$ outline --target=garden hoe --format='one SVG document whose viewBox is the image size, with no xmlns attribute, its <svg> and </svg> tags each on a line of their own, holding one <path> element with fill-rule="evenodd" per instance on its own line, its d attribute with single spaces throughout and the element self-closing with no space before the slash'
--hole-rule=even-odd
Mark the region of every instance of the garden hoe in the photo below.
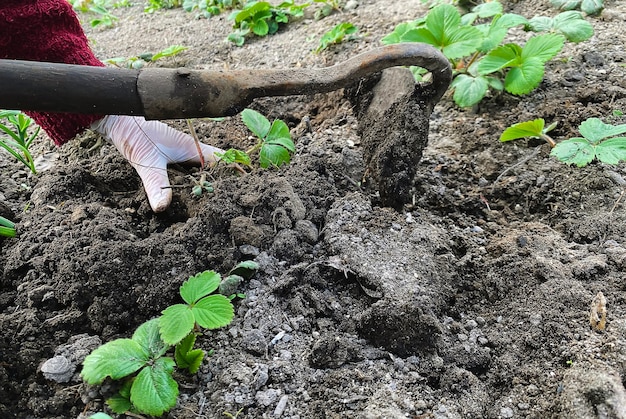
<svg viewBox="0 0 626 419">
<path fill-rule="evenodd" d="M 398 207 L 409 201 L 409 188 L 428 136 L 428 121 L 433 108 L 445 92 L 451 80 L 451 70 L 448 60 L 436 49 L 426 44 L 406 43 L 381 47 L 330 67 L 315 69 L 292 69 L 238 70 L 226 71 L 154 68 L 136 70 L 14 60 L 0 60 L 0 109 L 15 109 L 33 111 L 100 114 L 142 115 L 149 119 L 163 119 L 229 116 L 239 113 L 256 98 L 272 96 L 304 95 L 327 92 L 343 88 L 356 109 L 368 172 L 377 183 L 383 205 Z M 405 69 L 388 72 L 382 70 L 399 66 L 419 66 L 429 71 L 433 77 L 429 84 L 415 83 L 409 71 Z"/>
</svg>

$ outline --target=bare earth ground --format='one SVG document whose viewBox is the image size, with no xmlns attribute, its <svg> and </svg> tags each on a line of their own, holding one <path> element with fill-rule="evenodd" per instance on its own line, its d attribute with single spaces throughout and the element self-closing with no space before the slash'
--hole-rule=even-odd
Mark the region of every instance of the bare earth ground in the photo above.
<svg viewBox="0 0 626 419">
<path fill-rule="evenodd" d="M 248 298 L 237 302 L 235 320 L 228 328 L 204 334 L 199 340 L 201 348 L 215 350 L 197 376 L 180 375 L 181 398 L 169 418 L 221 418 L 224 412 L 252 418 L 626 418 L 626 306 L 624 272 L 626 265 L 626 166 L 591 165 L 583 169 L 568 167 L 549 157 L 549 146 L 531 140 L 502 145 L 496 138 L 510 124 L 540 117 L 560 123 L 553 134 L 558 141 L 574 135 L 580 122 L 595 115 L 613 123 L 626 123 L 624 118 L 609 117 L 614 109 L 626 111 L 625 3 L 612 0 L 600 18 L 591 18 L 596 34 L 590 41 L 569 46 L 550 64 L 539 90 L 525 97 L 493 96 L 473 110 L 459 110 L 446 95 L 431 116 L 429 141 L 418 169 L 413 201 L 401 211 L 379 207 L 374 189 L 359 186 L 365 169 L 357 119 L 342 93 L 258 100 L 253 108 L 290 123 L 297 143 L 297 154 L 289 167 L 237 177 L 229 173 L 215 175 L 215 193 L 193 198 L 188 168 L 171 169 L 172 183 L 189 186 L 177 189 L 171 210 L 157 217 L 149 209 L 137 175 L 109 144 L 90 151 L 97 138 L 90 132 L 57 151 L 43 138 L 36 148 L 53 166 L 36 177 L 29 176 L 4 154 L 0 155 L 0 213 L 18 221 L 19 238 L 0 240 L 0 418 L 71 418 L 100 410 L 111 387 L 88 389 L 76 374 L 70 383 L 58 384 L 43 377 L 39 366 L 57 353 L 78 359 L 99 342 L 129 336 L 137 326 L 177 301 L 178 286 L 191 275 L 210 268 L 225 273 L 240 260 L 254 259 L 262 265 L 258 274 L 241 288 Z M 141 5 L 115 10 L 120 20 L 112 29 L 86 29 L 100 59 L 154 52 L 174 44 L 189 46 L 189 50 L 158 65 L 224 69 L 327 66 L 373 48 L 396 24 L 423 15 L 426 10 L 419 0 L 392 1 L 360 0 L 356 8 L 320 21 L 306 19 L 290 24 L 276 36 L 250 41 L 240 49 L 224 41 L 231 28 L 226 18 L 196 19 L 179 9 L 144 14 Z M 247 131 L 237 116 L 221 122 L 202 120 L 195 123 L 203 141 L 223 147 L 250 145 Z M 359 26 L 362 37 L 317 56 L 311 53 L 322 33 L 343 20 Z M 599 290 L 608 298 L 608 323 L 604 334 L 590 330 L 589 307 Z M 505 2 L 506 10 L 528 16 L 558 13 L 545 0 Z M 312 131 L 303 129 L 307 117 Z M 170 122 L 184 130 L 182 121 Z"/>
</svg>

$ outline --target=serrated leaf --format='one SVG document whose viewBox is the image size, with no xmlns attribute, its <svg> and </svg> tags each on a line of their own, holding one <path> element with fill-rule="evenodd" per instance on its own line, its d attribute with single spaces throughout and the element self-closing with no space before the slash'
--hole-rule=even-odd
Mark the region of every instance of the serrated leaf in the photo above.
<svg viewBox="0 0 626 419">
<path fill-rule="evenodd" d="M 585 20 L 579 12 L 575 11 L 567 11 L 555 16 L 553 20 L 553 27 L 564 35 L 570 42 L 580 42 L 591 38 L 594 32 L 592 24 Z"/>
<path fill-rule="evenodd" d="M 458 10 L 454 6 L 446 4 L 435 6 L 428 14 L 425 21 L 425 25 L 435 38 L 441 41 L 443 46 L 450 31 L 459 27 L 461 18 Z"/>
<path fill-rule="evenodd" d="M 536 16 L 529 20 L 526 26 L 526 30 L 529 30 L 535 32 L 541 32 L 548 31 L 552 29 L 554 23 L 552 18 L 543 16 Z"/>
<path fill-rule="evenodd" d="M 102 383 L 108 376 L 115 380 L 125 377 L 137 371 L 149 361 L 149 353 L 138 343 L 131 339 L 118 339 L 100 346 L 85 358 L 81 375 L 86 382 L 92 385 Z"/>
<path fill-rule="evenodd" d="M 102 412 L 99 412 L 89 416 L 89 419 L 113 419 L 112 417 L 107 414 Z M 117 413 L 116 411 L 115 413 Z"/>
<path fill-rule="evenodd" d="M 581 4 L 581 10 L 585 13 L 589 15 L 595 15 L 599 13 L 603 10 L 604 7 L 603 0 L 583 0 Z"/>
<path fill-rule="evenodd" d="M 569 139 L 557 144 L 552 150 L 550 154 L 554 156 L 561 161 L 568 164 L 575 164 L 579 167 L 583 167 L 590 163 L 595 157 L 594 147 L 585 139 L 576 137 Z"/>
<path fill-rule="evenodd" d="M 123 414 L 131 410 L 132 404 L 129 398 L 125 397 L 118 393 L 115 394 L 115 395 L 107 399 L 106 398 L 106 403 L 113 412 L 117 414 Z"/>
<path fill-rule="evenodd" d="M 486 33 L 484 34 L 481 46 L 479 47 L 479 51 L 487 53 L 497 47 L 505 38 L 507 34 L 508 29 L 499 27 L 490 27 Z"/>
<path fill-rule="evenodd" d="M 522 61 L 532 57 L 538 58 L 543 64 L 551 59 L 563 48 L 564 40 L 563 36 L 555 34 L 545 34 L 531 37 L 522 49 L 522 55 L 521 53 Z"/>
<path fill-rule="evenodd" d="M 616 126 L 604 123 L 604 122 L 597 118 L 589 118 L 582 122 L 579 127 L 579 132 L 594 145 L 603 139 L 626 133 L 626 124 L 618 125 Z"/>
<path fill-rule="evenodd" d="M 511 68 L 508 72 L 505 78 L 505 90 L 510 93 L 517 95 L 527 94 L 536 88 L 540 83 L 543 78 L 544 72 L 545 71 L 543 62 L 539 59 L 535 57 L 530 57 L 525 60 L 519 66 Z"/>
<path fill-rule="evenodd" d="M 503 12 L 502 4 L 497 1 L 493 1 L 491 2 L 483 3 L 476 6 L 472 8 L 472 12 L 477 13 L 480 18 L 486 18 L 494 16 Z"/>
<path fill-rule="evenodd" d="M 133 405 L 142 413 L 155 416 L 159 416 L 170 409 L 175 406 L 178 395 L 178 385 L 171 375 L 175 364 L 171 358 L 160 358 L 155 361 L 153 365 L 144 367 L 139 373 L 135 379 L 131 388 L 131 392 L 130 399 Z"/>
<path fill-rule="evenodd" d="M 217 153 L 219 152 L 214 153 L 217 158 L 222 161 L 226 164 L 234 164 L 232 163 L 242 164 L 246 166 L 251 166 L 251 161 L 250 156 L 246 152 L 239 150 L 230 148 L 223 153 Z"/>
<path fill-rule="evenodd" d="M 268 119 L 260 113 L 255 111 L 251 109 L 245 109 L 241 112 L 241 116 L 243 123 L 256 135 L 261 139 L 265 138 L 270 129 L 271 125 Z"/>
<path fill-rule="evenodd" d="M 461 27 L 450 29 L 447 35 L 446 41 L 442 49 L 443 54 L 450 60 L 461 58 L 473 54 L 482 45 L 482 33 L 477 28 L 470 26 L 461 26 Z"/>
<path fill-rule="evenodd" d="M 581 0 L 550 0 L 551 5 L 562 10 L 573 10 L 577 8 L 578 8 L 581 3 Z"/>
<path fill-rule="evenodd" d="M 382 38 L 381 41 L 383 45 L 394 44 L 399 43 L 404 41 L 403 38 L 406 32 L 416 28 L 417 26 L 416 22 L 404 22 L 406 23 L 401 23 L 394 28 L 394 31 Z"/>
<path fill-rule="evenodd" d="M 150 359 L 155 359 L 163 355 L 170 347 L 162 339 L 159 330 L 159 319 L 155 318 L 140 325 L 133 334 L 132 339 L 140 345 L 149 355 Z"/>
<path fill-rule="evenodd" d="M 192 309 L 189 305 L 179 304 L 178 304 L 167 307 L 162 313 L 162 315 L 159 319 L 159 328 L 163 341 L 171 345 L 175 345 L 194 329 L 195 319 Z"/>
<path fill-rule="evenodd" d="M 490 76 L 485 76 L 485 78 L 492 89 L 499 91 L 503 91 L 504 89 L 504 84 L 502 80 L 498 78 Z"/>
<path fill-rule="evenodd" d="M 234 316 L 234 309 L 231 301 L 222 295 L 217 294 L 215 295 L 211 295 L 200 300 L 192 309 L 196 322 L 202 327 L 208 329 L 216 329 L 228 325 L 232 320 Z"/>
<path fill-rule="evenodd" d="M 626 137 L 615 137 L 603 141 L 596 146 L 595 153 L 598 160 L 604 163 L 616 165 L 621 161 L 626 160 Z"/>
<path fill-rule="evenodd" d="M 486 75 L 510 66 L 515 65 L 519 62 L 521 54 L 521 48 L 514 44 L 506 44 L 495 49 L 481 59 L 476 67 L 479 74 Z"/>
<path fill-rule="evenodd" d="M 269 28 L 268 24 L 265 20 L 261 19 L 254 22 L 253 23 L 251 27 L 253 33 L 259 36 L 266 36 L 269 32 Z"/>
<path fill-rule="evenodd" d="M 488 86 L 487 80 L 483 76 L 473 77 L 463 74 L 461 74 L 455 78 L 451 86 L 454 90 L 453 98 L 456 104 L 461 107 L 467 107 L 472 106 L 481 101 L 487 92 Z"/>
<path fill-rule="evenodd" d="M 517 26 L 524 25 L 528 24 L 528 19 L 520 15 L 507 13 L 499 17 L 494 18 L 494 22 L 492 23 L 499 27 L 507 28 L 512 28 Z"/>
<path fill-rule="evenodd" d="M 507 128 L 501 135 L 499 141 L 504 142 L 527 137 L 539 137 L 543 134 L 543 130 L 545 125 L 545 120 L 540 118 L 532 121 L 527 121 L 515 124 Z"/>
<path fill-rule="evenodd" d="M 215 291 L 219 285 L 221 278 L 219 274 L 212 270 L 199 273 L 191 277 L 180 286 L 180 293 L 183 300 L 189 304 L 192 304 L 201 298 Z"/>
<path fill-rule="evenodd" d="M 274 144 L 280 144 L 288 150 L 295 153 L 295 146 L 291 138 L 290 132 L 288 127 L 284 121 L 280 120 L 275 120 L 272 125 L 268 133 L 265 141 Z"/>
<path fill-rule="evenodd" d="M 259 155 L 259 163 L 262 168 L 267 168 L 271 166 L 279 167 L 283 164 L 288 164 L 290 161 L 290 156 L 289 152 L 286 148 L 281 145 L 279 145 L 264 143 L 261 148 Z"/>
</svg>

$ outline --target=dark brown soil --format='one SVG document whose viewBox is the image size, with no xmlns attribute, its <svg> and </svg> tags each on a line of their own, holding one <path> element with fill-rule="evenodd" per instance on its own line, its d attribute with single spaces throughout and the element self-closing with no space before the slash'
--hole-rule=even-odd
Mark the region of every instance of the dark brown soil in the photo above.
<svg viewBox="0 0 626 419">
<path fill-rule="evenodd" d="M 372 160 L 372 139 L 362 134 L 368 123 L 342 92 L 257 100 L 251 107 L 289 124 L 298 148 L 291 165 L 278 170 L 255 170 L 243 177 L 227 172 L 213 174 L 214 192 L 197 198 L 190 192 L 195 169 L 171 167 L 172 184 L 180 185 L 166 214 L 152 214 L 134 169 L 108 144 L 93 149 L 97 136 L 89 131 L 58 150 L 42 137 L 35 149 L 52 166 L 37 176 L 28 175 L 4 153 L 0 155 L 0 214 L 17 220 L 19 237 L 0 241 L 0 418 L 75 418 L 106 409 L 102 399 L 112 388 L 88 388 L 76 373 L 66 384 L 49 381 L 41 372 L 41 364 L 58 354 L 77 362 L 98 343 L 129 336 L 136 327 L 178 300 L 178 286 L 190 276 L 209 268 L 224 273 L 241 260 L 256 259 L 260 272 L 239 289 L 248 296 L 236 302 L 236 318 L 229 327 L 201 335 L 198 346 L 215 351 L 195 376 L 180 375 L 181 397 L 170 418 L 222 418 L 225 412 L 249 418 L 626 418 L 626 307 L 624 270 L 626 266 L 626 166 L 594 163 L 582 169 L 566 166 L 549 156 L 549 146 L 533 139 L 501 144 L 498 135 L 510 124 L 536 118 L 559 122 L 553 134 L 557 142 L 577 134 L 577 126 L 589 116 L 626 124 L 626 118 L 611 116 L 614 110 L 626 111 L 625 2 L 608 1 L 602 17 L 590 18 L 596 33 L 590 41 L 568 46 L 548 66 L 543 84 L 528 97 L 492 96 L 473 109 L 459 110 L 447 94 L 423 123 L 430 126 L 428 144 L 422 153 L 425 138 L 406 138 L 378 123 L 373 131 L 383 140 L 411 146 L 411 156 L 400 155 L 407 173 L 400 180 L 401 201 L 387 201 L 376 192 L 386 172 Z M 190 49 L 157 65 L 223 69 L 327 66 L 373 48 L 396 24 L 423 15 L 428 9 L 418 0 L 397 1 L 360 0 L 357 7 L 319 21 L 308 18 L 291 24 L 272 37 L 252 40 L 240 49 L 224 41 L 231 28 L 225 16 L 199 20 L 179 9 L 146 14 L 140 5 L 114 11 L 120 21 L 110 29 L 86 28 L 99 58 L 154 52 L 176 43 Z M 194 123 L 203 141 L 223 148 L 250 146 L 247 129 L 236 116 L 223 121 L 203 120 Z M 361 28 L 361 38 L 312 55 L 320 35 L 343 20 Z M 557 14 L 547 0 L 505 1 L 506 10 L 528 16 Z M 599 291 L 607 298 L 608 322 L 604 333 L 590 330 L 590 304 Z M 419 117 L 406 110 L 397 117 L 415 127 Z M 377 180 L 365 168 L 378 167 Z M 169 121 L 184 131 L 184 121 Z M 388 146 L 386 159 L 398 149 Z"/>
</svg>

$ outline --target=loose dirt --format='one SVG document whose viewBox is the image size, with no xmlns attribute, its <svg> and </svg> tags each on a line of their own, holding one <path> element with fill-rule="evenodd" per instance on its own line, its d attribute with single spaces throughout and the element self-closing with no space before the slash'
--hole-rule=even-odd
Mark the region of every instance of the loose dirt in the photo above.
<svg viewBox="0 0 626 419">
<path fill-rule="evenodd" d="M 577 134 L 578 125 L 589 116 L 626 124 L 626 118 L 610 116 L 614 110 L 626 111 L 626 37 L 622 31 L 626 15 L 625 2 L 608 1 L 601 17 L 590 17 L 596 33 L 590 41 L 567 46 L 548 66 L 542 85 L 528 96 L 491 96 L 473 109 L 457 109 L 448 93 L 430 114 L 428 142 L 417 165 L 409 167 L 412 181 L 400 188 L 406 199 L 383 207 L 377 184 L 369 175 L 371 138 L 362 137 L 364 121 L 343 92 L 256 100 L 253 109 L 288 122 L 298 149 L 290 166 L 238 176 L 228 171 L 213 174 L 214 193 L 196 197 L 190 192 L 196 169 L 170 168 L 175 200 L 166 214 L 153 215 L 135 172 L 110 144 L 92 148 L 98 137 L 90 131 L 58 150 L 42 137 L 34 150 L 50 168 L 31 177 L 5 154 L 0 154 L 0 214 L 18 221 L 19 238 L 0 240 L 0 417 L 7 418 L 82 418 L 101 409 L 112 385 L 89 389 L 79 378 L 79 369 L 63 384 L 46 379 L 40 367 L 57 354 L 76 362 L 101 342 L 129 336 L 136 327 L 178 300 L 178 286 L 191 275 L 209 269 L 225 273 L 240 260 L 254 259 L 261 265 L 258 274 L 239 288 L 248 297 L 235 301 L 236 317 L 229 327 L 201 335 L 198 345 L 213 352 L 196 376 L 180 374 L 181 392 L 178 405 L 166 418 L 221 418 L 228 414 L 255 418 L 626 418 L 626 285 L 626 166 L 594 163 L 583 169 L 566 166 L 549 156 L 549 146 L 533 139 L 501 144 L 498 135 L 510 124 L 536 118 L 559 122 L 553 134 L 557 142 Z M 391 1 L 359 0 L 350 9 L 316 22 L 310 14 L 268 38 L 249 40 L 241 49 L 224 40 L 232 28 L 225 15 L 206 20 L 177 9 L 145 14 L 141 5 L 114 10 L 120 21 L 111 29 L 85 28 L 100 59 L 157 51 L 177 43 L 190 49 L 156 65 L 208 69 L 324 67 L 374 48 L 398 23 L 422 16 L 428 11 L 420 0 Z M 250 146 L 249 133 L 237 116 L 220 121 L 201 120 L 194 122 L 202 141 L 225 148 Z M 313 55 L 320 35 L 344 20 L 359 26 L 361 38 Z M 505 1 L 505 10 L 527 16 L 557 14 L 547 0 Z M 603 333 L 590 328 L 590 306 L 599 291 L 607 298 L 608 322 Z M 377 126 L 381 142 L 403 137 Z M 168 122 L 185 131 L 184 120 Z"/>
</svg>

